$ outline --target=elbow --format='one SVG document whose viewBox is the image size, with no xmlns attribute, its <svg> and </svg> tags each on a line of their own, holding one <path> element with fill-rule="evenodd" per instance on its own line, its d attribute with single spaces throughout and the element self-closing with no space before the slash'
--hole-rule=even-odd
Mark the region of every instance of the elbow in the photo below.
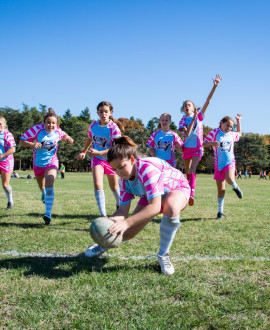
<svg viewBox="0 0 270 330">
<path fill-rule="evenodd" d="M 23 146 L 23 140 L 21 139 L 20 138 L 19 145 Z"/>
</svg>

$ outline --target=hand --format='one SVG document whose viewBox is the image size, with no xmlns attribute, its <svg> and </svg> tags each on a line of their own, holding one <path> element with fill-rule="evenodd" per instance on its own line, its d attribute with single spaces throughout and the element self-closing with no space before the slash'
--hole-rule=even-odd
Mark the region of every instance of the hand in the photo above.
<svg viewBox="0 0 270 330">
<path fill-rule="evenodd" d="M 216 74 L 215 80 L 214 78 L 212 78 L 213 80 L 214 86 L 216 86 L 217 87 L 222 79 L 221 74 Z"/>
<path fill-rule="evenodd" d="M 74 142 L 73 138 L 69 137 L 65 140 L 71 144 Z"/>
<path fill-rule="evenodd" d="M 198 113 L 198 108 L 196 107 L 194 111 L 193 120 L 194 122 L 196 120 Z"/>
<path fill-rule="evenodd" d="M 38 142 L 34 143 L 33 147 L 34 149 L 38 149 L 42 147 L 42 144 Z"/>
<path fill-rule="evenodd" d="M 212 142 L 212 146 L 217 147 L 221 146 L 219 145 L 221 144 L 217 141 L 212 141 L 211 144 Z"/>
<path fill-rule="evenodd" d="M 242 118 L 242 115 L 241 114 L 237 114 L 235 118 L 236 118 L 237 122 L 238 121 Z"/>
<path fill-rule="evenodd" d="M 95 156 L 99 156 L 100 154 L 100 152 L 98 150 L 91 148 L 87 150 L 87 153 L 90 157 Z"/>
<path fill-rule="evenodd" d="M 82 153 L 78 154 L 77 159 L 80 160 L 84 160 L 86 155 L 83 151 Z"/>
<path fill-rule="evenodd" d="M 127 221 L 123 220 L 121 221 L 117 221 L 112 218 L 111 219 L 115 222 L 108 230 L 111 235 L 115 235 L 119 233 L 121 237 L 122 235 L 123 237 L 123 233 L 128 229 L 128 226 Z"/>
</svg>

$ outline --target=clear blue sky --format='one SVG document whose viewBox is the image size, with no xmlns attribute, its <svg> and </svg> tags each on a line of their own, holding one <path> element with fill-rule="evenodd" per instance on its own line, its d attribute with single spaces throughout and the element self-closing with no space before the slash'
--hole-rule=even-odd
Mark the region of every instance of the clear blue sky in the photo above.
<svg viewBox="0 0 270 330">
<path fill-rule="evenodd" d="M 169 112 L 177 125 L 181 116 L 179 109 L 184 100 L 191 99 L 198 105 L 202 106 L 212 86 L 212 77 L 221 72 L 223 78 L 206 113 L 204 124 L 214 128 L 223 116 L 228 115 L 233 116 L 237 113 L 243 113 L 243 131 L 264 134 L 269 134 L 270 60 L 270 1 L 224 0 L 217 1 L 203 0 L 186 1 L 176 0 L 140 0 L 136 1 L 100 0 L 0 0 L 0 105 L 22 110 L 22 103 L 37 107 L 40 103 L 54 108 L 57 114 L 62 115 L 69 108 L 73 115 L 78 115 L 85 107 L 89 107 L 92 119 L 96 119 L 96 104 L 105 99 L 113 104 L 115 117 L 130 117 L 141 118 L 145 124 L 153 117 L 165 112 Z"/>
</svg>

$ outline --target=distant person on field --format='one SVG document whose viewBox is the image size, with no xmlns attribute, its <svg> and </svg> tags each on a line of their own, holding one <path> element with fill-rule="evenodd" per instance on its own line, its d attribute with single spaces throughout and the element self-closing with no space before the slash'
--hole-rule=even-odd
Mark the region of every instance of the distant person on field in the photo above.
<svg viewBox="0 0 270 330">
<path fill-rule="evenodd" d="M 244 179 L 247 179 L 248 175 L 247 171 L 245 171 L 244 174 Z"/>
<path fill-rule="evenodd" d="M 60 170 L 61 175 L 61 179 L 64 179 L 65 175 L 65 167 L 63 163 L 61 163 Z"/>
<path fill-rule="evenodd" d="M 235 123 L 231 117 L 227 116 L 222 119 L 220 123 L 219 128 L 213 130 L 208 134 L 203 143 L 204 147 L 212 146 L 214 151 L 214 161 L 215 167 L 214 174 L 214 178 L 216 181 L 218 192 L 218 208 L 217 219 L 222 219 L 223 215 L 224 202 L 225 190 L 225 182 L 232 186 L 233 190 L 240 199 L 243 197 L 243 193 L 237 184 L 234 177 L 235 167 L 234 143 L 238 141 L 240 136 L 242 136 L 241 124 L 240 121 L 243 115 L 237 114 L 236 118 L 237 124 L 237 132 L 233 132 L 232 129 Z"/>
<path fill-rule="evenodd" d="M 260 173 L 260 175 L 259 180 L 264 178 L 264 174 L 263 169 Z"/>
<path fill-rule="evenodd" d="M 10 176 L 13 178 L 19 178 L 20 177 L 18 173 L 14 171 L 12 175 Z"/>
<path fill-rule="evenodd" d="M 252 171 L 249 171 L 248 175 L 249 173 L 249 179 L 251 179 L 252 175 Z"/>
<path fill-rule="evenodd" d="M 157 157 L 164 160 L 168 162 L 171 166 L 176 167 L 175 152 L 175 148 L 182 150 L 181 146 L 184 144 L 178 134 L 170 130 L 169 127 L 171 123 L 171 115 L 167 113 L 163 113 L 160 117 L 158 128 L 158 130 L 151 134 L 148 140 L 147 145 L 150 149 L 149 150 L 151 157 Z"/>
<path fill-rule="evenodd" d="M 73 139 L 69 136 L 57 126 L 58 118 L 53 109 L 49 108 L 48 112 L 44 118 L 44 123 L 39 124 L 32 127 L 21 136 L 20 145 L 31 148 L 33 148 L 33 167 L 35 176 L 40 189 L 42 193 L 41 199 L 45 206 L 46 210 L 43 219 L 45 225 L 51 225 L 51 216 L 54 200 L 54 187 L 53 187 L 59 165 L 59 162 L 57 156 L 58 142 L 63 139 L 70 143 L 73 143 Z"/>
<path fill-rule="evenodd" d="M 238 174 L 237 179 L 240 179 L 238 178 L 242 179 L 241 173 L 241 169 L 239 172 L 238 170 Z"/>
<path fill-rule="evenodd" d="M 169 256 L 169 251 L 177 231 L 180 226 L 180 211 L 184 209 L 188 203 L 190 195 L 190 187 L 187 180 L 180 171 L 172 167 L 165 161 L 156 157 L 137 158 L 137 146 L 129 137 L 124 136 L 114 140 L 114 144 L 109 150 L 107 155 L 108 161 L 112 167 L 120 177 L 120 204 L 119 208 L 110 218 L 115 222 L 108 230 L 111 235 L 119 233 L 125 241 L 131 239 L 137 235 L 158 213 L 162 212 L 163 216 L 160 227 L 160 243 L 158 255 L 158 260 L 162 273 L 166 275 L 172 275 L 174 272 L 174 267 L 171 262 Z M 102 253 L 107 250 L 95 244 L 85 251 L 86 256 L 91 257 Z M 131 216 L 129 214 L 131 203 L 135 196 L 140 196 L 139 202 Z"/>
<path fill-rule="evenodd" d="M 90 124 L 89 128 L 88 137 L 85 143 L 85 145 L 81 153 L 77 157 L 78 160 L 83 160 L 87 153 L 91 158 L 91 162 L 94 184 L 94 191 L 96 200 L 101 216 L 107 216 L 106 209 L 105 195 L 103 187 L 103 180 L 104 174 L 107 175 L 108 181 L 116 202 L 116 206 L 118 207 L 120 194 L 118 182 L 118 177 L 107 161 L 107 154 L 109 149 L 112 145 L 114 139 L 121 136 L 121 132 L 124 132 L 124 126 L 112 116 L 113 111 L 113 107 L 111 103 L 104 101 L 97 104 L 97 114 L 100 119 Z"/>
<path fill-rule="evenodd" d="M 14 205 L 12 191 L 10 184 L 10 178 L 13 171 L 14 165 L 14 156 L 16 144 L 13 135 L 8 130 L 6 121 L 4 117 L 0 115 L 0 166 L 2 185 L 4 190 L 7 197 L 7 205 L 6 210 L 10 210 L 13 209 Z"/>
<path fill-rule="evenodd" d="M 263 174 L 265 179 L 266 181 L 267 179 L 267 174 L 265 170 Z"/>
<path fill-rule="evenodd" d="M 178 130 L 184 134 L 185 138 L 183 148 L 183 158 L 185 165 L 185 170 L 187 178 L 191 188 L 191 194 L 189 202 L 190 207 L 194 205 L 194 198 L 196 183 L 196 170 L 197 166 L 203 155 L 203 149 L 202 145 L 203 139 L 203 126 L 202 122 L 204 119 L 204 115 L 212 98 L 217 87 L 222 79 L 220 74 L 217 74 L 213 82 L 214 86 L 212 88 L 202 109 L 198 112 L 199 108 L 196 107 L 192 101 L 186 100 L 181 108 L 181 110 L 184 114 L 179 123 Z"/>
</svg>

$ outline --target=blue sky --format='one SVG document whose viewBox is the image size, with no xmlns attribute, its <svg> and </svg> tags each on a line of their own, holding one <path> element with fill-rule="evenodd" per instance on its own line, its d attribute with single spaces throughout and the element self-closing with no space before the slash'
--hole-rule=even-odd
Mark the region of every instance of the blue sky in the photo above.
<svg viewBox="0 0 270 330">
<path fill-rule="evenodd" d="M 220 119 L 226 115 L 234 116 L 238 113 L 242 113 L 243 117 L 242 123 L 243 131 L 270 135 L 269 123 L 270 65 L 270 23 L 269 16 L 270 2 L 266 0 L 213 1 L 207 0 L 182 1 L 158 0 L 131 1 L 73 0 L 0 0 L 0 74 L 0 107 L 8 106 L 17 109 L 22 109 L 22 103 L 37 107 L 40 103 L 54 108 L 58 115 L 62 115 L 69 108 L 73 115 L 78 115 L 85 107 L 89 107 L 92 119 L 96 119 L 96 105 L 103 100 L 109 101 L 114 105 L 114 117 L 130 117 L 141 118 L 145 124 L 153 117 L 165 112 L 169 112 L 177 125 L 182 115 L 179 110 L 183 100 L 190 99 L 201 107 L 212 87 L 212 77 L 221 72 L 223 78 L 206 113 L 204 124 L 213 128 L 218 126 Z"/>
</svg>

